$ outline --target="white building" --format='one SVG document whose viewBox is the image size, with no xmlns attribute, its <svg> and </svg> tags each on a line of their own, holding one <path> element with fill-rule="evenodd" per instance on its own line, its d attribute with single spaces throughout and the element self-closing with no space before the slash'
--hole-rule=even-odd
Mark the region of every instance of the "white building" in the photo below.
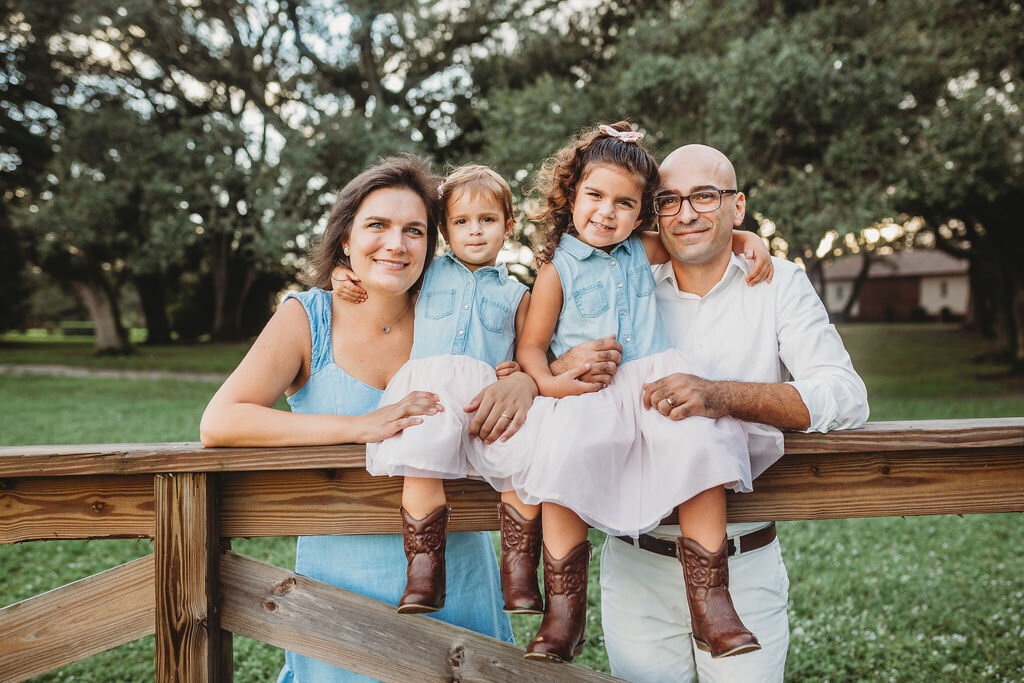
<svg viewBox="0 0 1024 683">
<path fill-rule="evenodd" d="M 899 321 L 933 319 L 949 320 L 963 318 L 968 312 L 970 293 L 967 261 L 933 249 L 917 249 L 897 252 L 884 256 L 873 255 L 868 277 L 852 310 L 851 320 L 864 321 Z M 825 284 L 824 302 L 830 314 L 838 314 L 843 310 L 862 266 L 862 255 L 850 255 L 837 258 L 823 267 Z"/>
</svg>

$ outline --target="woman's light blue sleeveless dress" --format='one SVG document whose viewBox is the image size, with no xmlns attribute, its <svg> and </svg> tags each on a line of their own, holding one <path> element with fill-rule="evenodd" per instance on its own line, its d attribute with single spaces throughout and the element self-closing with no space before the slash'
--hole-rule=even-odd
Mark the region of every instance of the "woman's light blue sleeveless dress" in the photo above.
<svg viewBox="0 0 1024 683">
<path fill-rule="evenodd" d="M 406 562 L 401 534 L 326 536 L 299 537 L 297 543 L 295 572 L 368 596 L 392 605 L 397 604 L 406 583 Z M 511 643 L 512 633 L 508 617 L 502 611 L 498 569 L 490 536 L 485 532 L 461 532 L 449 534 L 446 551 L 447 595 L 445 608 L 429 616 Z M 312 342 L 310 380 L 287 401 L 295 413 L 360 415 L 376 410 L 383 392 L 352 377 L 334 363 L 331 339 L 331 293 L 324 290 L 312 289 L 300 294 L 289 294 L 303 305 L 310 323 Z M 278 682 L 316 683 L 342 681 L 367 681 L 372 679 L 287 651 L 285 665 Z"/>
</svg>

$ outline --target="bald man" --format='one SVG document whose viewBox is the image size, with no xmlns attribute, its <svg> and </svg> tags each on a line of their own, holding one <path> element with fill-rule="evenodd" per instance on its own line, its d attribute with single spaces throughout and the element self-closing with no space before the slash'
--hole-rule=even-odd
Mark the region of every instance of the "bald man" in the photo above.
<svg viewBox="0 0 1024 683">
<path fill-rule="evenodd" d="M 672 260 L 653 269 L 659 313 L 675 346 L 703 363 L 708 377 L 676 373 L 646 385 L 645 406 L 678 421 L 694 414 L 714 418 L 727 416 L 793 430 L 818 432 L 860 426 L 868 417 L 867 392 L 825 310 L 802 269 L 786 260 L 773 259 L 775 274 L 771 283 L 747 286 L 748 261 L 731 252 L 731 233 L 746 216 L 746 197 L 738 189 L 734 167 L 723 153 L 703 145 L 687 145 L 672 152 L 661 164 L 661 186 L 656 202 L 661 239 Z M 788 644 L 788 580 L 773 522 L 728 524 L 730 592 L 740 618 L 761 642 L 760 651 L 716 659 L 694 647 L 682 571 L 674 552 L 677 525 L 660 526 L 634 543 L 608 537 L 601 554 L 602 622 L 612 673 L 632 681 L 782 681 Z M 609 382 L 621 358 L 617 343 L 611 338 L 580 345 L 555 362 L 553 370 L 591 363 L 591 381 Z"/>
</svg>

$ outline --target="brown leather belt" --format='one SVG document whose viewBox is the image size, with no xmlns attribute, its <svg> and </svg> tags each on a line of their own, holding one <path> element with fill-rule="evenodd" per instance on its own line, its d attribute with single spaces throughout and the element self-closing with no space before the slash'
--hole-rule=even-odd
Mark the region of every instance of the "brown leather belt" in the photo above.
<svg viewBox="0 0 1024 683">
<path fill-rule="evenodd" d="M 775 521 L 762 528 L 734 539 L 732 538 L 727 539 L 728 551 L 728 556 L 744 553 L 763 548 L 772 542 L 777 537 Z M 632 545 L 637 545 L 643 550 L 670 557 L 677 557 L 676 545 L 673 541 L 661 540 L 647 534 L 641 534 L 635 543 L 633 538 L 628 536 L 616 536 L 616 538 Z"/>
</svg>

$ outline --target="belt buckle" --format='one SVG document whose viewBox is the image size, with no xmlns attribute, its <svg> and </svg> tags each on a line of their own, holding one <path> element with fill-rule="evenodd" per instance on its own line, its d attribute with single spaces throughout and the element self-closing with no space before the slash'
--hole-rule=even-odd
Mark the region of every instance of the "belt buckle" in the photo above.
<svg viewBox="0 0 1024 683">
<path fill-rule="evenodd" d="M 740 536 L 735 538 L 727 538 L 727 556 L 730 557 L 737 556 L 742 553 L 739 542 Z"/>
</svg>

